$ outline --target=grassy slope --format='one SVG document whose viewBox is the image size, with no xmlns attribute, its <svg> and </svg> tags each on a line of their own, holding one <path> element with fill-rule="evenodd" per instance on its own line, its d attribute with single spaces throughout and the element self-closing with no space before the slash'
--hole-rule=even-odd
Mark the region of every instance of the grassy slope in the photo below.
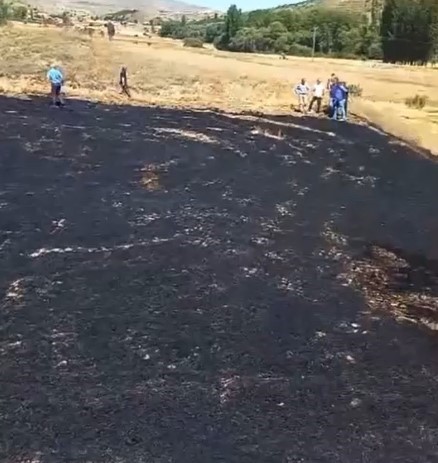
<svg viewBox="0 0 438 463">
<path fill-rule="evenodd" d="M 369 11 L 371 7 L 371 0 L 307 0 L 293 4 L 288 4 L 279 6 L 278 8 L 299 8 L 309 6 L 322 6 L 332 8 L 344 8 L 349 10 L 362 11 Z"/>
</svg>

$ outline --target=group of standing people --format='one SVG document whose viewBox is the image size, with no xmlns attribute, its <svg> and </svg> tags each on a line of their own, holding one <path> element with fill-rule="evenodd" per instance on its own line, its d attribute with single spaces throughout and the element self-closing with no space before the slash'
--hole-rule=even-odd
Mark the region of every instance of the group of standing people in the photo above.
<svg viewBox="0 0 438 463">
<path fill-rule="evenodd" d="M 329 117 L 334 120 L 345 121 L 347 117 L 348 97 L 348 88 L 345 82 L 341 82 L 335 74 L 332 74 L 325 85 L 318 78 L 311 89 L 304 78 L 295 86 L 294 91 L 298 98 L 299 107 L 300 111 L 304 114 L 311 112 L 316 104 L 316 114 L 321 112 L 324 97 L 327 92 L 329 96 L 328 113 Z M 59 66 L 53 64 L 48 71 L 47 76 L 51 86 L 51 90 L 52 104 L 58 106 L 64 106 L 63 92 L 64 76 Z M 124 65 L 120 70 L 119 83 L 122 92 L 130 98 L 127 76 L 127 69 Z"/>
<path fill-rule="evenodd" d="M 302 78 L 300 82 L 294 87 L 294 92 L 298 98 L 299 111 L 304 114 L 311 112 L 316 104 L 316 113 L 320 114 L 325 94 L 328 94 L 328 114 L 330 118 L 334 120 L 345 121 L 347 117 L 348 95 L 348 88 L 345 82 L 341 82 L 335 74 L 332 74 L 325 85 L 318 78 L 315 83 L 311 88 L 307 83 L 306 79 Z"/>
</svg>

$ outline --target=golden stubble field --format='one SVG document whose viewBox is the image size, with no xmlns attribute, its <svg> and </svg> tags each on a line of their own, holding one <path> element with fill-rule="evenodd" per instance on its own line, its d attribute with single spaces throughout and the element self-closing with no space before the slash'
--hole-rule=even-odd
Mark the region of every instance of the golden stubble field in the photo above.
<svg viewBox="0 0 438 463">
<path fill-rule="evenodd" d="M 130 104 L 138 104 L 221 109 L 234 112 L 255 111 L 267 114 L 286 114 L 291 112 L 291 105 L 296 103 L 290 88 L 303 76 L 312 82 L 319 77 L 325 81 L 333 71 L 350 84 L 359 84 L 363 89 L 363 97 L 354 99 L 351 106 L 354 113 L 371 121 L 386 131 L 438 153 L 438 69 L 427 68 L 386 66 L 379 63 L 341 60 L 294 58 L 283 60 L 274 55 L 236 54 L 214 50 L 210 47 L 198 50 L 184 48 L 180 42 L 157 38 L 147 39 L 142 37 L 120 36 L 113 41 L 98 37 L 91 38 L 57 28 L 13 24 L 0 29 L 0 92 L 8 95 L 39 94 L 47 92 L 45 77 L 48 65 L 54 61 L 62 66 L 68 79 L 67 86 L 70 97 L 87 98 L 108 103 L 128 102 L 118 91 L 118 72 L 122 64 L 127 65 L 133 97 Z M 408 109 L 403 101 L 416 94 L 428 95 L 428 102 L 424 110 Z"/>
</svg>

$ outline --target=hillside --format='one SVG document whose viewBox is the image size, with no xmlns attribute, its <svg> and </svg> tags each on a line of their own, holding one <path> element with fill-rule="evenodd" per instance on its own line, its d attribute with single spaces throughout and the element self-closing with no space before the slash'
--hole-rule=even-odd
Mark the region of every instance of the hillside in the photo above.
<svg viewBox="0 0 438 463">
<path fill-rule="evenodd" d="M 283 5 L 277 8 L 297 8 L 311 6 L 323 6 L 329 8 L 335 8 L 344 9 L 352 11 L 368 12 L 372 10 L 373 6 L 378 9 L 383 2 L 382 0 L 306 0 L 301 2 L 290 4 Z"/>
<path fill-rule="evenodd" d="M 31 3 L 42 10 L 49 12 L 68 10 L 81 10 L 96 14 L 103 14 L 128 9 L 137 10 L 147 17 L 166 16 L 170 14 L 184 14 L 187 16 L 195 16 L 208 13 L 209 9 L 199 6 L 193 5 L 177 0 L 58 0 L 55 4 L 49 0 L 33 0 Z"/>
</svg>

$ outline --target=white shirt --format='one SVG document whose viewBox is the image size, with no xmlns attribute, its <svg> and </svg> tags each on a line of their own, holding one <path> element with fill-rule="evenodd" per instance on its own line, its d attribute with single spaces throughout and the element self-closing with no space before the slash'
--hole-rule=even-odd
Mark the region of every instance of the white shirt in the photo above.
<svg viewBox="0 0 438 463">
<path fill-rule="evenodd" d="M 325 89 L 325 86 L 321 83 L 319 84 L 315 84 L 313 88 L 313 95 L 318 98 L 319 98 L 323 97 Z"/>
<path fill-rule="evenodd" d="M 307 84 L 303 84 L 299 83 L 295 88 L 295 90 L 296 94 L 301 95 L 306 95 L 308 94 L 310 90 L 308 85 Z"/>
</svg>

